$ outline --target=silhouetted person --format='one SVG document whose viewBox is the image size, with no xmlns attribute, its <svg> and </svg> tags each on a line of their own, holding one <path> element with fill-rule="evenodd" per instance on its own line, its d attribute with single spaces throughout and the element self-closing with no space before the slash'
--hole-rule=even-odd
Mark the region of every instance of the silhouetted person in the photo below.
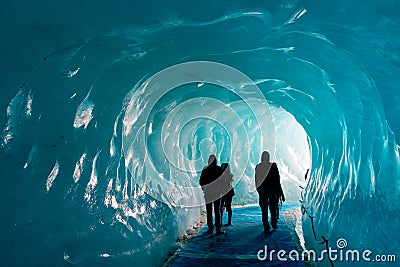
<svg viewBox="0 0 400 267">
<path fill-rule="evenodd" d="M 223 172 L 221 167 L 217 165 L 217 161 L 215 155 L 209 155 L 208 165 L 203 168 L 199 181 L 204 193 L 206 205 L 208 233 L 212 234 L 214 229 L 213 218 L 212 213 L 214 204 L 215 221 L 216 233 L 217 235 L 225 233 L 225 232 L 221 230 L 221 217 L 220 210 L 221 192 L 220 194 L 221 189 L 218 184 L 222 181 L 218 178 L 220 178 Z"/>
<path fill-rule="evenodd" d="M 232 205 L 231 207 L 233 195 L 234 196 L 235 195 L 233 186 L 232 185 L 234 179 L 232 174 L 228 163 L 223 163 L 222 162 L 221 167 L 223 171 L 224 184 L 223 193 L 228 192 L 222 197 L 221 202 L 221 224 L 222 222 L 224 207 L 228 213 L 228 221 L 227 225 L 230 226 L 232 223 Z"/>
<path fill-rule="evenodd" d="M 264 231 L 268 232 L 270 230 L 270 226 L 268 220 L 268 207 L 271 214 L 271 224 L 273 229 L 277 229 L 278 211 L 278 202 L 280 197 L 284 203 L 285 199 L 283 192 L 280 182 L 280 177 L 278 168 L 276 163 L 271 163 L 269 154 L 266 150 L 262 153 L 261 162 L 256 166 L 255 173 L 255 182 L 256 186 L 259 196 L 259 204 L 261 208 Z"/>
</svg>

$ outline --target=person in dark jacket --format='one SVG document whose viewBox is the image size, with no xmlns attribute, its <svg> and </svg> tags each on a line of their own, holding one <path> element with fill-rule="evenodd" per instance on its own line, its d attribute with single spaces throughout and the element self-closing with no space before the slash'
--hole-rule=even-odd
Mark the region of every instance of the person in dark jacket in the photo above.
<svg viewBox="0 0 400 267">
<path fill-rule="evenodd" d="M 267 232 L 271 229 L 268 220 L 268 207 L 271 214 L 271 224 L 273 229 L 277 229 L 278 211 L 278 203 L 280 198 L 284 203 L 285 199 L 283 192 L 280 182 L 280 176 L 278 168 L 276 163 L 270 163 L 270 154 L 265 150 L 262 154 L 261 161 L 256 167 L 255 172 L 255 182 L 258 194 L 259 194 L 259 203 L 262 213 L 262 220 L 265 232 Z"/>
<path fill-rule="evenodd" d="M 223 193 L 225 193 L 221 200 L 221 224 L 222 222 L 223 212 L 225 208 L 228 213 L 228 221 L 227 225 L 229 226 L 232 225 L 232 206 L 231 208 L 232 203 L 232 199 L 235 194 L 234 189 L 232 184 L 234 179 L 233 175 L 231 172 L 230 167 L 228 163 L 223 163 L 222 162 L 221 167 L 223 171 L 224 183 Z"/>
<path fill-rule="evenodd" d="M 206 205 L 208 233 L 212 234 L 214 230 L 213 218 L 212 213 L 214 207 L 216 234 L 218 235 L 226 233 L 221 230 L 221 216 L 220 212 L 221 190 L 220 185 L 222 179 L 218 179 L 222 176 L 223 172 L 221 167 L 217 165 L 217 161 L 215 155 L 209 155 L 208 165 L 204 167 L 201 173 L 200 180 L 199 182 L 204 194 Z"/>
</svg>

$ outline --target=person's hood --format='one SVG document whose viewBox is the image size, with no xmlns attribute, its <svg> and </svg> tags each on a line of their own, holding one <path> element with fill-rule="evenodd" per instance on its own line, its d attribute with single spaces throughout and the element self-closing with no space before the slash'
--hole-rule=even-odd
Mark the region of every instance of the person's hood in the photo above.
<svg viewBox="0 0 400 267">
<path fill-rule="evenodd" d="M 270 161 L 270 157 L 269 152 L 265 151 L 262 153 L 261 159 L 261 163 L 265 164 L 269 162 Z"/>
<path fill-rule="evenodd" d="M 214 155 L 210 155 L 208 161 L 208 166 L 215 166 L 217 163 L 216 156 Z"/>
</svg>

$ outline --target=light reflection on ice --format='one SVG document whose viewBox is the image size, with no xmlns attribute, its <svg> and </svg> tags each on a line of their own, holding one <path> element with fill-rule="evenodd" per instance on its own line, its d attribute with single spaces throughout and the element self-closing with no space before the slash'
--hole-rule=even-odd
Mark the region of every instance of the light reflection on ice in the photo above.
<svg viewBox="0 0 400 267">
<path fill-rule="evenodd" d="M 26 113 L 27 117 L 31 117 L 32 113 L 32 108 L 33 98 L 31 92 L 29 92 L 29 94 L 27 96 L 26 111 Z"/>
<path fill-rule="evenodd" d="M 77 163 L 76 163 L 73 175 L 73 179 L 74 183 L 77 183 L 79 180 L 83 171 L 83 165 L 85 160 L 87 156 L 86 152 L 85 154 L 84 152 L 81 157 Z"/>
<path fill-rule="evenodd" d="M 49 191 L 53 184 L 53 183 L 57 176 L 59 172 L 59 165 L 58 160 L 57 160 L 51 172 L 50 173 L 46 182 L 46 190 Z"/>
<path fill-rule="evenodd" d="M 90 201 L 92 197 L 92 195 L 91 195 L 94 189 L 97 185 L 98 181 L 98 175 L 96 167 L 97 160 L 99 155 L 100 155 L 101 151 L 99 151 L 96 155 L 94 159 L 93 159 L 91 176 L 86 188 L 86 191 L 84 197 L 85 200 Z"/>
<path fill-rule="evenodd" d="M 33 97 L 31 91 L 25 91 L 21 89 L 16 94 L 11 100 L 6 109 L 6 113 L 8 118 L 8 120 L 3 131 L 0 147 L 4 147 L 8 145 L 11 140 L 12 140 L 19 129 L 19 126 L 26 120 L 31 118 L 32 112 Z"/>
<path fill-rule="evenodd" d="M 75 70 L 72 70 L 68 71 L 67 76 L 68 78 L 72 78 L 73 77 L 79 72 L 80 68 L 79 67 Z"/>
<path fill-rule="evenodd" d="M 126 226 L 127 229 L 131 232 L 133 232 L 133 227 L 123 218 L 122 217 L 118 212 L 115 216 L 115 219 L 119 222 Z"/>
<path fill-rule="evenodd" d="M 85 130 L 93 118 L 93 113 L 94 103 L 90 98 L 90 96 L 92 88 L 91 88 L 88 93 L 84 99 L 78 107 L 76 112 L 75 119 L 73 124 L 74 128 L 79 128 L 83 126 Z"/>
<path fill-rule="evenodd" d="M 110 141 L 110 156 L 113 157 L 115 155 L 115 151 L 116 149 L 114 136 L 113 136 Z"/>
</svg>

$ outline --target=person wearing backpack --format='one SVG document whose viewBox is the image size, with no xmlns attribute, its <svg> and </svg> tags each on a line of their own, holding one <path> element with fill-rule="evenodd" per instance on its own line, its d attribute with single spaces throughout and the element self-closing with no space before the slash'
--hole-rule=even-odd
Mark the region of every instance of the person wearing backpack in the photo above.
<svg viewBox="0 0 400 267">
<path fill-rule="evenodd" d="M 273 229 L 277 229 L 278 212 L 278 203 L 280 198 L 284 203 L 285 199 L 283 192 L 280 181 L 280 176 L 278 168 L 276 162 L 270 163 L 270 156 L 268 152 L 264 151 L 261 157 L 261 163 L 257 164 L 255 171 L 255 183 L 257 191 L 259 195 L 259 204 L 261 209 L 262 215 L 262 220 L 265 232 L 270 232 L 270 227 L 268 219 L 268 207 L 271 214 L 271 224 Z"/>
<path fill-rule="evenodd" d="M 208 161 L 208 165 L 203 168 L 199 181 L 199 183 L 202 188 L 204 194 L 206 207 L 208 229 L 207 233 L 212 234 L 214 230 L 213 217 L 212 213 L 214 208 L 215 219 L 216 235 L 225 234 L 225 231 L 221 230 L 221 215 L 220 211 L 221 195 L 221 190 L 220 185 L 223 181 L 222 177 L 223 171 L 221 167 L 217 165 L 216 155 L 210 155 Z"/>
</svg>

